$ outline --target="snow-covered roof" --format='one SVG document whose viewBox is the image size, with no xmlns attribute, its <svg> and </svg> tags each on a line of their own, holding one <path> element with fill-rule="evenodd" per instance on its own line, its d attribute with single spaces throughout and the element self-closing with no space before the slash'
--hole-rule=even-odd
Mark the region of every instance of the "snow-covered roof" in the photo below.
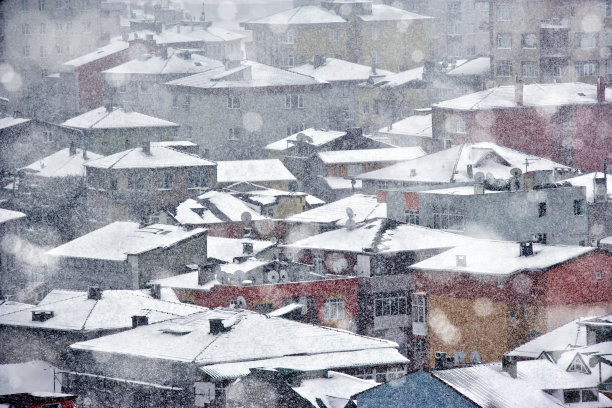
<svg viewBox="0 0 612 408">
<path fill-rule="evenodd" d="M 207 254 L 208 258 L 213 258 L 224 262 L 231 263 L 233 262 L 234 258 L 244 256 L 243 249 L 243 243 L 251 243 L 253 246 L 253 257 L 262 252 L 276 245 L 275 242 L 271 241 L 247 238 L 229 238 L 208 236 L 207 241 Z"/>
<path fill-rule="evenodd" d="M 381 4 L 372 4 L 372 14 L 361 14 L 356 16 L 362 20 L 370 22 L 375 21 L 400 21 L 429 20 L 434 18 L 432 17 L 426 16 L 403 10 L 399 8 Z"/>
<path fill-rule="evenodd" d="M 321 400 L 329 408 L 344 407 L 352 395 L 356 394 L 371 388 L 378 384 L 372 380 L 366 380 L 354 377 L 346 374 L 333 371 L 329 371 L 325 377 L 309 378 L 303 379 L 298 387 L 292 387 L 294 391 L 311 403 L 313 407 L 318 406 L 317 400 Z"/>
<path fill-rule="evenodd" d="M 573 83 L 535 84 L 525 84 L 523 91 L 523 106 L 528 107 L 597 104 L 596 85 L 575 82 Z M 467 111 L 476 110 L 502 108 L 513 108 L 517 107 L 515 100 L 515 85 L 501 86 L 470 94 L 435 104 L 434 107 Z M 606 101 L 612 97 L 612 88 L 606 88 Z"/>
<path fill-rule="evenodd" d="M 0 224 L 2 224 L 15 220 L 22 219 L 26 217 L 26 214 L 16 211 L 0 208 Z"/>
<path fill-rule="evenodd" d="M 379 203 L 376 196 L 359 194 L 355 194 L 350 196 L 321 206 L 308 211 L 293 215 L 284 220 L 288 222 L 313 223 L 337 223 L 343 225 L 347 218 L 347 208 L 352 208 L 355 222 L 362 222 L 379 218 L 386 218 L 386 203 Z"/>
<path fill-rule="evenodd" d="M 490 57 L 478 57 L 463 63 L 448 72 L 447 75 L 454 76 L 484 75 L 488 74 L 490 71 Z"/>
<path fill-rule="evenodd" d="M 584 186 L 586 189 L 586 198 L 588 202 L 594 202 L 594 178 L 603 178 L 604 174 L 600 172 L 594 172 L 563 180 L 569 182 L 573 186 Z M 606 175 L 607 195 L 607 199 L 612 199 L 612 175 L 608 174 Z"/>
<path fill-rule="evenodd" d="M 332 190 L 352 190 L 353 188 L 357 191 L 360 191 L 362 188 L 362 180 L 356 180 L 353 186 L 353 180 L 349 178 L 332 176 L 330 177 L 321 177 L 321 179 L 326 185 L 328 187 Z"/>
<path fill-rule="evenodd" d="M 87 292 L 56 290 L 51 291 L 37 306 L 32 305 L 19 311 L 4 310 L 4 304 L 0 304 L 0 325 L 50 329 L 65 331 L 87 331 L 128 329 L 132 328 L 132 315 L 146 315 L 150 324 L 205 311 L 205 308 L 188 304 L 155 299 L 141 291 L 123 290 L 104 290 L 100 300 L 89 299 Z M 32 311 L 54 311 L 54 316 L 44 322 L 32 320 Z"/>
<path fill-rule="evenodd" d="M 201 366 L 235 363 L 246 366 L 248 375 L 248 368 L 265 366 L 268 359 L 299 358 L 306 362 L 312 359 L 333 360 L 336 355 L 346 352 L 359 351 L 372 354 L 372 364 L 387 359 L 392 361 L 386 363 L 404 364 L 409 361 L 397 351 L 397 344 L 390 341 L 357 335 L 347 331 L 296 322 L 287 319 L 271 317 L 248 311 L 239 311 L 223 309 L 216 309 L 167 322 L 143 326 L 116 334 L 73 344 L 71 348 L 77 350 L 88 350 L 94 352 L 191 363 Z M 224 325 L 228 330 L 219 334 L 211 334 L 209 319 L 223 319 Z M 175 328 L 180 328 L 181 335 L 172 334 Z M 348 361 L 348 366 L 359 365 Z"/>
<path fill-rule="evenodd" d="M 174 128 L 180 126 L 175 123 L 136 112 L 127 112 L 122 108 L 115 107 L 109 113 L 105 107 L 100 107 L 70 119 L 62 123 L 63 126 L 80 129 L 106 129 L 129 128 L 170 127 Z"/>
<path fill-rule="evenodd" d="M 448 183 L 452 181 L 457 182 L 473 182 L 472 178 L 468 177 L 466 165 L 471 164 L 475 175 L 477 172 L 490 173 L 496 178 L 508 179 L 512 168 L 524 168 L 525 159 L 530 158 L 529 171 L 544 170 L 552 170 L 556 168 L 568 169 L 568 167 L 550 160 L 521 152 L 489 142 L 481 142 L 454 146 L 438 152 L 369 172 L 358 175 L 358 179 L 379 180 L 393 180 L 420 183 Z M 411 170 L 415 170 L 414 176 L 411 176 Z"/>
<path fill-rule="evenodd" d="M 195 155 L 175 150 L 170 147 L 156 146 L 152 143 L 150 147 L 150 154 L 145 153 L 141 148 L 133 148 L 94 160 L 89 161 L 84 164 L 87 167 L 108 169 L 158 168 L 190 167 L 209 166 L 214 166 L 215 163 L 201 158 Z"/>
<path fill-rule="evenodd" d="M 346 20 L 332 11 L 320 6 L 309 5 L 299 7 L 284 11 L 265 17 L 248 21 L 244 23 L 248 28 L 248 25 L 260 24 L 265 25 L 289 25 L 312 24 L 346 23 Z"/>
<path fill-rule="evenodd" d="M 196 147 L 199 145 L 195 143 L 190 141 L 186 141 L 182 140 L 184 141 L 169 141 L 151 142 L 151 146 L 172 147 Z"/>
<path fill-rule="evenodd" d="M 31 119 L 25 118 L 21 118 L 10 116 L 0 117 L 0 129 L 4 129 L 31 121 Z"/>
<path fill-rule="evenodd" d="M 360 82 L 368 80 L 372 74 L 372 66 L 359 64 L 336 58 L 326 58 L 325 63 L 315 68 L 315 66 L 311 63 L 304 64 L 290 69 L 289 70 L 297 73 L 310 76 L 323 81 L 333 82 L 348 81 L 358 81 Z M 377 75 L 393 75 L 391 71 L 377 69 Z"/>
<path fill-rule="evenodd" d="M 186 230 L 179 226 L 155 224 L 141 228 L 137 222 L 115 222 L 101 228 L 55 248 L 46 253 L 51 256 L 98 259 L 117 261 L 126 261 L 128 254 L 138 254 L 158 248 L 170 247 L 183 241 L 206 233 L 206 229 L 198 228 L 191 230 Z"/>
<path fill-rule="evenodd" d="M 586 332 L 586 327 L 580 323 L 588 318 L 579 318 L 540 336 L 512 350 L 508 355 L 515 356 L 522 358 L 535 359 L 540 357 L 543 352 L 561 351 L 583 346 L 587 345 Z"/>
<path fill-rule="evenodd" d="M 203 89 L 224 89 L 229 88 L 233 89 L 248 88 L 247 89 L 286 86 L 329 86 L 329 84 L 319 81 L 314 78 L 256 62 L 252 61 L 242 61 L 240 66 L 226 71 L 225 68 L 219 68 L 177 79 L 166 83 L 167 85 Z M 250 75 L 239 74 L 241 70 L 250 70 Z"/>
<path fill-rule="evenodd" d="M 233 41 L 243 39 L 247 37 L 242 34 L 222 28 L 222 27 L 211 26 L 206 28 L 196 28 L 192 30 L 190 28 L 186 28 L 181 32 L 185 35 L 196 39 L 201 40 L 207 43 L 222 42 Z"/>
<path fill-rule="evenodd" d="M 0 364 L 0 395 L 20 393 L 38 393 L 45 392 L 50 393 L 54 392 L 55 372 L 60 370 L 46 362 L 39 360 L 34 360 L 28 362 L 12 364 Z"/>
<path fill-rule="evenodd" d="M 20 169 L 35 174 L 40 177 L 56 177 L 79 176 L 85 176 L 85 171 L 84 164 L 89 161 L 104 157 L 102 155 L 87 151 L 84 159 L 82 149 L 76 149 L 75 155 L 70 155 L 70 148 L 65 148 L 33 163 Z"/>
<path fill-rule="evenodd" d="M 129 49 L 129 43 L 124 41 L 114 41 L 106 45 L 97 49 L 97 50 L 78 57 L 64 63 L 65 66 L 78 67 L 88 64 L 117 53 Z"/>
<path fill-rule="evenodd" d="M 169 57 L 165 59 L 158 55 L 146 57 L 142 57 L 134 59 L 102 72 L 106 76 L 111 79 L 114 77 L 120 78 L 127 74 L 150 75 L 162 75 L 183 74 L 188 75 L 206 71 L 224 66 L 222 62 L 215 60 L 193 53 L 189 58 L 185 58 L 183 53 L 169 50 Z"/>
<path fill-rule="evenodd" d="M 387 134 L 400 135 L 424 137 L 431 138 L 432 136 L 432 117 L 431 113 L 426 115 L 420 115 L 410 116 L 397 122 L 393 123 L 391 127 L 387 126 L 378 130 L 377 134 Z"/>
<path fill-rule="evenodd" d="M 196 42 L 202 42 L 202 41 L 186 34 L 176 32 L 176 29 L 170 29 L 162 31 L 161 34 L 151 30 L 142 30 L 129 32 L 129 41 L 140 40 L 147 40 L 147 36 L 152 36 L 152 40 L 158 45 L 180 44 L 184 44 Z"/>
<path fill-rule="evenodd" d="M 422 148 L 418 147 L 404 147 L 390 148 L 370 149 L 348 150 L 342 150 L 318 152 L 317 156 L 326 164 L 366 163 L 375 162 L 393 162 L 410 160 L 426 155 Z"/>
<path fill-rule="evenodd" d="M 177 206 L 175 218 L 182 224 L 187 225 L 194 225 L 211 224 L 231 222 L 241 222 L 243 213 L 248 213 L 252 221 L 265 220 L 269 218 L 261 215 L 247 205 L 241 200 L 230 193 L 218 191 L 210 191 L 198 197 L 198 200 L 188 199 L 181 203 Z"/>
<path fill-rule="evenodd" d="M 417 251 L 431 249 L 449 248 L 468 243 L 473 242 L 474 239 L 460 234 L 456 234 L 441 230 L 433 229 L 411 224 L 401 224 L 394 228 L 386 230 L 383 234 L 377 246 L 377 252 L 382 253 L 390 253 L 404 251 Z"/>
<path fill-rule="evenodd" d="M 346 135 L 346 132 L 342 131 L 336 131 L 320 130 L 312 128 L 308 128 L 300 132 L 291 135 L 267 145 L 264 149 L 278 151 L 284 151 L 295 145 L 289 142 L 296 142 L 298 134 L 303 134 L 311 138 L 313 142 L 305 142 L 313 146 L 320 146 L 330 142 Z"/>
<path fill-rule="evenodd" d="M 422 66 L 397 73 L 391 74 L 384 77 L 375 81 L 371 86 L 378 87 L 384 89 L 396 87 L 404 85 L 414 81 L 423 81 L 423 75 L 424 69 Z"/>
<path fill-rule="evenodd" d="M 249 160 L 217 161 L 217 183 L 233 183 L 245 181 L 256 183 L 282 181 L 296 181 L 295 177 L 283 164 L 279 159 L 265 159 L 261 160 Z"/>
<path fill-rule="evenodd" d="M 462 273 L 507 276 L 525 270 L 547 269 L 559 264 L 581 256 L 595 250 L 593 247 L 550 245 L 533 244 L 533 256 L 520 256 L 519 246 L 517 242 L 487 240 L 483 239 L 476 239 L 472 242 L 457 246 L 442 253 L 415 264 L 410 267 L 417 270 L 432 271 L 446 271 Z M 456 255 L 464 255 L 466 259 L 466 266 L 457 266 Z"/>
</svg>

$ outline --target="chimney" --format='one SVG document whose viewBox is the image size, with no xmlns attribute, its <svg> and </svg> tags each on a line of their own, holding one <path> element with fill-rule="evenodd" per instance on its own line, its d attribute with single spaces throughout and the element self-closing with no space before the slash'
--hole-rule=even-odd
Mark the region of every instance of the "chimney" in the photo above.
<svg viewBox="0 0 612 408">
<path fill-rule="evenodd" d="M 594 203 L 607 202 L 607 176 L 605 172 L 602 178 L 595 176 L 593 180 L 594 186 Z"/>
<path fill-rule="evenodd" d="M 254 253 L 253 244 L 252 242 L 244 242 L 242 243 L 243 249 L 243 254 L 246 255 L 251 255 Z"/>
<path fill-rule="evenodd" d="M 411 169 L 410 170 L 410 177 L 415 177 L 417 173 L 416 171 L 417 170 L 413 168 Z"/>
<path fill-rule="evenodd" d="M 600 103 L 605 102 L 605 92 L 606 90 L 605 81 L 604 77 L 599 76 L 597 80 L 597 102 Z"/>
<path fill-rule="evenodd" d="M 18 110 L 14 110 L 13 115 L 14 118 L 18 118 L 22 117 L 22 115 L 20 111 Z"/>
<path fill-rule="evenodd" d="M 179 33 L 180 35 L 181 31 L 181 26 L 180 24 L 181 23 L 177 24 L 177 33 Z"/>
<path fill-rule="evenodd" d="M 122 41 L 127 42 L 129 39 L 129 33 L 127 31 L 123 31 L 122 34 Z"/>
<path fill-rule="evenodd" d="M 502 371 L 506 372 L 507 373 L 513 378 L 517 378 L 517 360 L 515 356 L 503 355 L 502 358 Z"/>
<path fill-rule="evenodd" d="M 325 65 L 326 61 L 326 60 L 325 56 L 321 55 L 315 55 L 313 59 L 313 66 L 315 69 L 324 65 Z"/>
<path fill-rule="evenodd" d="M 83 152 L 82 156 L 84 160 L 88 160 L 87 153 L 87 151 L 85 147 L 82 148 Z"/>
<path fill-rule="evenodd" d="M 466 255 L 456 255 L 456 266 L 459 267 L 466 267 L 467 264 L 466 259 Z"/>
<path fill-rule="evenodd" d="M 72 156 L 76 155 L 76 146 L 74 142 L 75 141 L 71 141 L 69 147 L 69 155 Z"/>
<path fill-rule="evenodd" d="M 473 166 L 472 164 L 468 164 L 467 167 L 467 174 L 468 178 L 472 179 L 473 177 Z"/>
<path fill-rule="evenodd" d="M 200 265 L 198 269 L 198 285 L 202 286 L 216 278 L 216 274 L 220 269 L 219 264 L 208 263 L 204 265 Z"/>
<path fill-rule="evenodd" d="M 50 318 L 54 317 L 54 312 L 52 311 L 39 310 L 35 311 L 32 311 L 32 321 L 36 321 L 43 322 L 50 319 Z"/>
<path fill-rule="evenodd" d="M 107 112 L 111 112 L 113 107 L 112 108 L 112 104 L 111 103 L 107 103 L 105 106 L 106 113 Z"/>
<path fill-rule="evenodd" d="M 361 138 L 363 134 L 362 129 L 363 128 L 357 127 L 352 127 L 347 129 L 346 128 L 346 133 L 349 138 L 358 139 L 356 138 Z"/>
<path fill-rule="evenodd" d="M 533 243 L 531 242 L 520 242 L 520 256 L 529 256 L 533 255 Z"/>
<path fill-rule="evenodd" d="M 98 286 L 89 286 L 88 289 L 88 299 L 95 300 L 100 300 L 102 297 L 102 291 L 100 287 Z"/>
<path fill-rule="evenodd" d="M 517 106 L 523 106 L 523 94 L 524 88 L 522 80 L 517 79 L 515 85 L 515 102 Z"/>
<path fill-rule="evenodd" d="M 155 299 L 161 299 L 161 285 L 159 284 L 153 284 L 151 287 L 151 296 Z"/>
<path fill-rule="evenodd" d="M 150 141 L 144 141 L 142 144 L 142 150 L 145 154 L 150 155 L 151 155 L 151 145 Z"/>
<path fill-rule="evenodd" d="M 438 351 L 436 352 L 435 353 L 435 363 L 434 368 L 437 370 L 442 370 L 446 368 L 446 352 L 442 352 Z"/>
<path fill-rule="evenodd" d="M 229 330 L 223 323 L 223 319 L 209 319 L 210 333 L 211 334 L 215 335 Z"/>
<path fill-rule="evenodd" d="M 143 315 L 135 315 L 131 317 L 132 319 L 132 328 L 137 328 L 135 327 L 141 326 L 148 325 L 148 317 Z"/>
<path fill-rule="evenodd" d="M 168 51 L 167 47 L 161 47 L 160 50 L 160 57 L 165 60 L 168 59 Z"/>
</svg>

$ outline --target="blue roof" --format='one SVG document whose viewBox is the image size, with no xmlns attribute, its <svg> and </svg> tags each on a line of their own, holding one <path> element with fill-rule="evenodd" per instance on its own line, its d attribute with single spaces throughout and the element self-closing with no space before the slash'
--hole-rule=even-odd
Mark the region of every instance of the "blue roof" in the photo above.
<svg viewBox="0 0 612 408">
<path fill-rule="evenodd" d="M 476 405 L 446 385 L 429 374 L 421 370 L 407 376 L 365 391 L 351 398 L 356 401 L 359 408 L 384 408 L 393 406 L 407 408 L 438 408 L 442 407 L 465 408 L 469 408 L 478 407 Z"/>
</svg>

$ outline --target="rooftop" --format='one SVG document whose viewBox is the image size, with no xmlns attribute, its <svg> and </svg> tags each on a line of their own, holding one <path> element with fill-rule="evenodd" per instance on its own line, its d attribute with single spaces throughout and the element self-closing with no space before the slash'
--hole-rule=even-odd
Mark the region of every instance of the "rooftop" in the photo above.
<svg viewBox="0 0 612 408">
<path fill-rule="evenodd" d="M 187 44 L 195 42 L 203 42 L 187 34 L 177 33 L 175 28 L 162 31 L 161 34 L 151 30 L 142 30 L 129 32 L 129 41 L 141 40 L 146 41 L 148 36 L 152 36 L 152 40 L 158 45 L 174 45 Z"/>
<path fill-rule="evenodd" d="M 249 214 L 250 219 L 255 221 L 269 219 L 263 216 L 248 206 L 241 200 L 230 193 L 219 191 L 210 191 L 198 197 L 198 200 L 188 199 L 181 203 L 177 206 L 175 218 L 182 224 L 187 225 L 196 225 L 213 224 L 231 222 L 243 222 L 242 218 L 245 213 Z"/>
<path fill-rule="evenodd" d="M 29 392 L 34 393 L 50 393 L 54 392 L 54 373 L 57 368 L 44 361 L 37 360 L 13 364 L 4 364 L 0 365 L 0 395 Z"/>
<path fill-rule="evenodd" d="M 29 122 L 32 120 L 30 119 L 11 116 L 6 116 L 4 117 L 0 117 L 0 129 L 5 129 L 14 126 Z"/>
<path fill-rule="evenodd" d="M 594 172 L 567 179 L 563 180 L 569 182 L 573 186 L 584 186 L 586 189 L 586 197 L 587 201 L 591 203 L 594 202 L 594 178 L 603 178 L 604 174 L 600 172 Z M 608 200 L 612 199 L 612 175 L 606 173 L 607 197 Z"/>
<path fill-rule="evenodd" d="M 354 150 L 348 150 L 326 151 L 317 153 L 317 156 L 326 164 L 364 163 L 377 162 L 393 162 L 404 161 L 413 159 L 426 155 L 421 147 L 398 147 L 396 148 L 366 149 Z"/>
<path fill-rule="evenodd" d="M 375 81 L 371 84 L 365 84 L 384 89 L 392 88 L 405 85 L 411 82 L 423 80 L 423 74 L 424 70 L 423 67 L 418 67 L 397 73 L 393 73 Z"/>
<path fill-rule="evenodd" d="M 310 76 L 323 81 L 333 82 L 352 81 L 362 82 L 368 80 L 372 74 L 372 66 L 359 64 L 336 58 L 326 58 L 325 63 L 317 67 L 314 66 L 312 62 L 289 69 L 290 71 Z M 392 75 L 392 71 L 381 70 L 377 70 L 377 75 Z"/>
<path fill-rule="evenodd" d="M 352 208 L 354 215 L 354 219 L 357 223 L 380 218 L 386 218 L 386 203 L 379 203 L 376 196 L 365 195 L 361 194 L 354 194 L 354 195 L 329 203 L 308 211 L 293 215 L 285 219 L 288 222 L 312 223 L 335 224 L 344 225 L 347 218 L 347 208 Z"/>
<path fill-rule="evenodd" d="M 432 117 L 431 113 L 426 115 L 419 115 L 411 116 L 394 123 L 389 128 L 389 125 L 378 130 L 377 134 L 388 134 L 414 136 L 432 138 Z"/>
<path fill-rule="evenodd" d="M 454 76 L 461 76 L 484 75 L 488 75 L 490 72 L 490 57 L 478 57 L 463 63 L 459 65 L 455 68 L 449 71 L 448 71 L 447 75 Z"/>
<path fill-rule="evenodd" d="M 320 130 L 312 128 L 308 128 L 298 133 L 291 135 L 267 145 L 264 149 L 276 151 L 284 151 L 295 145 L 291 142 L 297 141 L 298 135 L 302 134 L 311 138 L 312 141 L 308 140 L 304 142 L 312 146 L 321 146 L 346 135 L 346 132 L 342 131 L 336 131 Z"/>
<path fill-rule="evenodd" d="M 163 168 L 186 167 L 215 166 L 214 162 L 200 158 L 196 155 L 176 150 L 171 147 L 159 146 L 151 143 L 150 150 L 150 154 L 145 153 L 141 147 L 137 148 L 133 148 L 94 160 L 85 163 L 85 167 L 105 169 L 123 169 L 146 168 Z"/>
<path fill-rule="evenodd" d="M 73 67 L 79 67 L 88 64 L 117 53 L 129 49 L 129 43 L 124 41 L 114 41 L 109 44 L 99 48 L 97 50 L 70 60 L 64 63 L 63 65 Z"/>
<path fill-rule="evenodd" d="M 223 67 L 223 63 L 197 54 L 190 54 L 188 59 L 185 57 L 185 53 L 170 49 L 168 58 L 163 58 L 157 55 L 151 56 L 142 56 L 102 72 L 106 77 L 111 78 L 115 77 L 120 78 L 127 74 L 136 75 L 172 75 L 181 74 L 188 75 L 207 71 L 216 68 Z"/>
<path fill-rule="evenodd" d="M 240 257 L 244 255 L 243 250 L 243 243 L 249 243 L 253 244 L 253 256 L 254 256 L 276 245 L 275 242 L 271 241 L 247 238 L 239 238 L 241 239 L 208 236 L 207 241 L 207 258 L 219 260 L 223 262 L 232 263 L 235 257 Z"/>
<path fill-rule="evenodd" d="M 311 403 L 313 407 L 319 406 L 317 400 L 323 400 L 324 406 L 333 408 L 343 406 L 342 403 L 348 403 L 350 396 L 376 386 L 378 384 L 371 380 L 365 380 L 351 376 L 346 374 L 333 371 L 329 371 L 326 376 L 322 377 L 303 379 L 298 387 L 292 387 L 296 392 Z"/>
<path fill-rule="evenodd" d="M 527 359 L 533 359 L 540 358 L 543 352 L 564 351 L 577 348 L 577 347 L 586 346 L 587 342 L 586 333 L 586 328 L 581 322 L 589 318 L 579 318 L 540 336 L 520 346 L 508 353 L 509 355 Z"/>
<path fill-rule="evenodd" d="M 217 161 L 217 182 L 222 183 L 251 182 L 256 183 L 282 181 L 296 181 L 295 177 L 283 164 L 279 159 L 264 159 L 262 160 L 251 160 Z"/>
<path fill-rule="evenodd" d="M 198 228 L 189 231 L 177 226 L 158 224 L 142 227 L 137 222 L 115 222 L 101 228 L 55 248 L 47 252 L 50 256 L 96 259 L 115 261 L 126 261 L 128 254 L 138 254 L 158 248 L 167 248 L 183 241 L 206 233 L 206 229 Z"/>
<path fill-rule="evenodd" d="M 523 92 L 523 106 L 527 107 L 546 106 L 579 105 L 597 104 L 596 86 L 584 83 L 573 83 L 537 84 L 525 84 Z M 501 86 L 463 96 L 433 105 L 434 107 L 459 110 L 474 110 L 517 107 L 515 100 L 515 85 Z M 612 88 L 607 88 L 606 93 L 606 101 L 612 97 Z"/>
<path fill-rule="evenodd" d="M 403 10 L 403 9 L 381 4 L 372 4 L 372 14 L 362 14 L 357 17 L 364 21 L 405 21 L 428 20 L 432 20 L 433 17 L 426 16 Z"/>
<path fill-rule="evenodd" d="M 101 155 L 87 151 L 84 159 L 82 149 L 75 149 L 75 154 L 70 155 L 70 148 L 65 148 L 33 163 L 20 169 L 34 174 L 40 177 L 56 177 L 79 176 L 85 176 L 85 171 L 84 164 L 89 161 L 104 157 Z"/>
<path fill-rule="evenodd" d="M 20 219 L 26 218 L 26 214 L 16 211 L 0 208 L 0 224 L 4 224 L 4 223 Z"/>
<path fill-rule="evenodd" d="M 246 38 L 246 36 L 242 34 L 232 31 L 226 29 L 221 27 L 213 26 L 205 28 L 195 28 L 192 30 L 188 28 L 183 29 L 183 34 L 208 43 L 223 42 L 239 40 Z"/>
<path fill-rule="evenodd" d="M 122 108 L 112 108 L 110 112 L 104 107 L 100 107 L 70 119 L 62 123 L 63 126 L 80 129 L 111 129 L 134 128 L 143 128 L 158 127 L 175 128 L 179 126 L 175 123 L 136 112 L 127 112 Z"/>
<path fill-rule="evenodd" d="M 253 20 L 250 20 L 244 23 L 246 26 L 258 24 L 267 25 L 291 25 L 314 24 L 347 23 L 346 20 L 332 11 L 320 6 L 316 6 L 303 6 L 284 11 L 265 17 Z"/>
</svg>

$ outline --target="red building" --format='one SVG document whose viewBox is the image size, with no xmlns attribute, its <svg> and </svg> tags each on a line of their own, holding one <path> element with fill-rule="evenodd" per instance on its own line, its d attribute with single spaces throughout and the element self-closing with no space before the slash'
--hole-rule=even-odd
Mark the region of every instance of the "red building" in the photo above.
<svg viewBox="0 0 612 408">
<path fill-rule="evenodd" d="M 9 407 L 20 408 L 73 408 L 74 404 L 75 396 L 66 394 L 42 393 L 40 395 L 35 393 L 19 393 L 15 394 L 9 394 L 0 396 L 0 404 L 8 404 Z"/>
<path fill-rule="evenodd" d="M 524 85 L 520 82 L 513 86 L 501 86 L 439 103 L 432 107 L 432 119 L 434 148 L 439 150 L 453 144 L 487 141 L 545 158 L 586 171 L 596 171 L 601 169 L 604 159 L 612 160 L 612 105 L 610 101 L 611 91 L 606 91 L 604 81 L 600 80 L 598 86 L 581 83 L 533 84 Z"/>
</svg>

